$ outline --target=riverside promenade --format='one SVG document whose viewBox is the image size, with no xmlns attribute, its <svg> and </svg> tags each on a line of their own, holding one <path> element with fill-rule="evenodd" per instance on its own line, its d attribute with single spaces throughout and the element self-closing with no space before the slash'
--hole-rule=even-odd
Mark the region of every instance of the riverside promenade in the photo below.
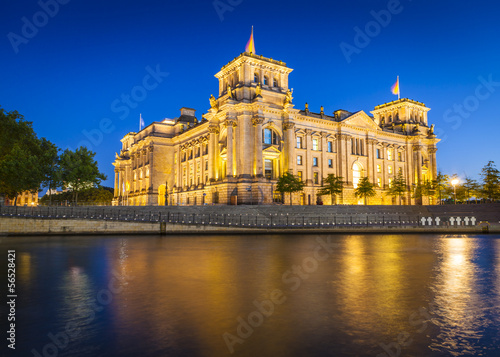
<svg viewBox="0 0 500 357">
<path fill-rule="evenodd" d="M 91 234 L 225 234 L 286 233 L 419 233 L 500 233 L 500 204 L 481 204 L 476 205 L 406 206 L 350 206 L 346 205 L 326 206 L 286 206 L 282 205 L 254 206 L 243 205 L 239 206 L 145 206 L 141 207 L 125 206 L 29 207 L 0 207 L 0 235 L 68 235 Z"/>
</svg>

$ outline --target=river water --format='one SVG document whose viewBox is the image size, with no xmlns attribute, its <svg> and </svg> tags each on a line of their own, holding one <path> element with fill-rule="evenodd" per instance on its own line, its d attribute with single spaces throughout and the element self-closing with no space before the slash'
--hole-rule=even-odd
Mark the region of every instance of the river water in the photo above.
<svg viewBox="0 0 500 357">
<path fill-rule="evenodd" d="M 7 249 L 16 250 L 16 350 L 8 349 L 7 330 L 2 329 L 1 349 L 8 356 L 215 356 L 500 356 L 500 235 L 249 235 L 245 236 L 108 236 L 3 238 L 0 243 L 4 257 L 0 270 L 1 277 L 7 276 Z M 2 326 L 7 326 L 7 306 L 2 303 Z M 2 289 L 3 300 L 7 294 L 5 277 Z"/>
</svg>

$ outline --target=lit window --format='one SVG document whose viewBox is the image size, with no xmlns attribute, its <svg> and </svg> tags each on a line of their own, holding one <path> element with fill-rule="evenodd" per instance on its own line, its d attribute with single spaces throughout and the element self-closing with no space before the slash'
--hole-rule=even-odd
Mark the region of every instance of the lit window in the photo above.
<svg viewBox="0 0 500 357">
<path fill-rule="evenodd" d="M 327 151 L 331 153 L 332 151 L 333 153 L 333 145 L 332 141 L 328 141 L 327 144 L 328 148 L 327 146 Z"/>
<path fill-rule="evenodd" d="M 313 166 L 316 167 L 318 166 L 318 158 L 314 157 L 313 158 Z"/>
<path fill-rule="evenodd" d="M 298 177 L 301 182 L 302 180 L 302 171 L 298 171 L 297 174 Z"/>
<path fill-rule="evenodd" d="M 354 163 L 353 166 L 353 176 L 352 174 L 353 180 L 353 187 L 356 188 L 358 187 L 358 184 L 361 178 L 362 168 L 361 166 L 356 163 Z"/>
<path fill-rule="evenodd" d="M 388 168 L 388 173 L 391 174 L 392 174 L 392 166 L 389 165 Z"/>
<path fill-rule="evenodd" d="M 377 183 L 378 187 L 381 187 L 382 186 L 381 182 L 381 178 L 377 178 Z"/>
<path fill-rule="evenodd" d="M 400 167 L 398 170 L 398 172 L 401 176 L 403 173 L 403 168 Z"/>
<path fill-rule="evenodd" d="M 318 139 L 313 139 L 312 142 L 313 148 L 311 148 L 315 151 L 318 151 L 319 150 Z"/>
<path fill-rule="evenodd" d="M 398 161 L 400 162 L 404 161 L 402 159 L 402 152 L 398 152 Z"/>
<path fill-rule="evenodd" d="M 297 148 L 301 149 L 303 148 L 302 144 L 302 140 L 303 138 L 299 136 L 297 136 Z"/>
<path fill-rule="evenodd" d="M 388 180 L 389 187 L 392 187 L 392 180 L 390 177 Z"/>
<path fill-rule="evenodd" d="M 319 176 L 318 172 L 314 172 L 313 175 L 314 180 L 314 184 L 319 184 Z"/>
<path fill-rule="evenodd" d="M 297 157 L 297 165 L 302 165 L 302 157 L 303 156 L 299 155 Z"/>
<path fill-rule="evenodd" d="M 333 161 L 334 160 L 330 159 L 328 161 L 328 166 L 329 168 L 333 168 Z"/>
<path fill-rule="evenodd" d="M 381 165 L 378 164 L 377 167 L 377 172 L 380 173 L 381 173 Z"/>
<path fill-rule="evenodd" d="M 392 149 L 388 149 L 387 152 L 387 159 L 390 161 L 392 161 Z"/>
</svg>

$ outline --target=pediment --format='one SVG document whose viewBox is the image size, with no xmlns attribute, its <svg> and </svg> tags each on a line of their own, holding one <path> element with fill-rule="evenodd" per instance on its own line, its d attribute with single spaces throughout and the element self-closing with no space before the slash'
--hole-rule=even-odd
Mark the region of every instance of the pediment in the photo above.
<svg viewBox="0 0 500 357">
<path fill-rule="evenodd" d="M 271 146 L 267 147 L 267 148 L 263 150 L 263 153 L 275 154 L 279 154 L 281 153 L 277 148 L 273 146 Z"/>
<path fill-rule="evenodd" d="M 375 123 L 371 117 L 367 115 L 364 111 L 359 111 L 341 121 L 342 124 L 346 124 L 360 128 L 362 128 L 374 130 L 380 130 L 379 126 Z"/>
</svg>

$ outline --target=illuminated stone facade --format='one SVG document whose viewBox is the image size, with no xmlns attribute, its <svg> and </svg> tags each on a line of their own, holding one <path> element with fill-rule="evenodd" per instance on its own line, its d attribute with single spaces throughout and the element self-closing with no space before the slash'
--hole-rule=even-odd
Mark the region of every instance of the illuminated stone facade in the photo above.
<svg viewBox="0 0 500 357">
<path fill-rule="evenodd" d="M 363 111 L 353 113 L 339 109 L 331 115 L 311 112 L 306 105 L 304 110 L 294 109 L 292 93 L 288 85 L 288 75 L 293 71 L 282 62 L 248 53 L 243 53 L 225 66 L 215 76 L 219 81 L 218 98 L 210 97 L 211 109 L 198 120 L 193 109 L 183 107 L 179 118 L 153 123 L 137 133 L 129 133 L 122 140 L 122 149 L 115 159 L 115 204 L 142 205 L 196 205 L 217 203 L 270 204 L 280 196 L 273 192 L 279 175 L 288 170 L 306 182 L 304 192 L 292 196 L 293 204 L 318 204 L 316 196 L 324 177 L 331 173 L 343 177 L 345 183 L 343 196 L 337 199 L 337 203 L 356 204 L 363 202 L 355 197 L 354 190 L 360 178 L 366 175 L 377 188 L 377 196 L 369 199 L 369 204 L 393 204 L 393 198 L 386 195 L 386 189 L 399 171 L 404 175 L 410 193 L 418 182 L 436 178 L 436 144 L 439 140 L 428 125 L 428 108 L 422 103 L 407 99 L 403 99 L 377 106 L 369 115 Z M 409 192 L 402 203 L 416 203 Z M 322 196 L 323 204 L 330 204 L 330 197 Z M 289 203 L 289 195 L 285 195 L 285 203 Z"/>
<path fill-rule="evenodd" d="M 38 206 L 38 192 L 34 193 L 33 193 L 29 191 L 24 191 L 26 192 L 23 192 L 17 196 L 17 202 L 13 199 L 6 198 L 4 203 L 8 206 L 13 206 L 15 202 L 17 206 Z"/>
</svg>

